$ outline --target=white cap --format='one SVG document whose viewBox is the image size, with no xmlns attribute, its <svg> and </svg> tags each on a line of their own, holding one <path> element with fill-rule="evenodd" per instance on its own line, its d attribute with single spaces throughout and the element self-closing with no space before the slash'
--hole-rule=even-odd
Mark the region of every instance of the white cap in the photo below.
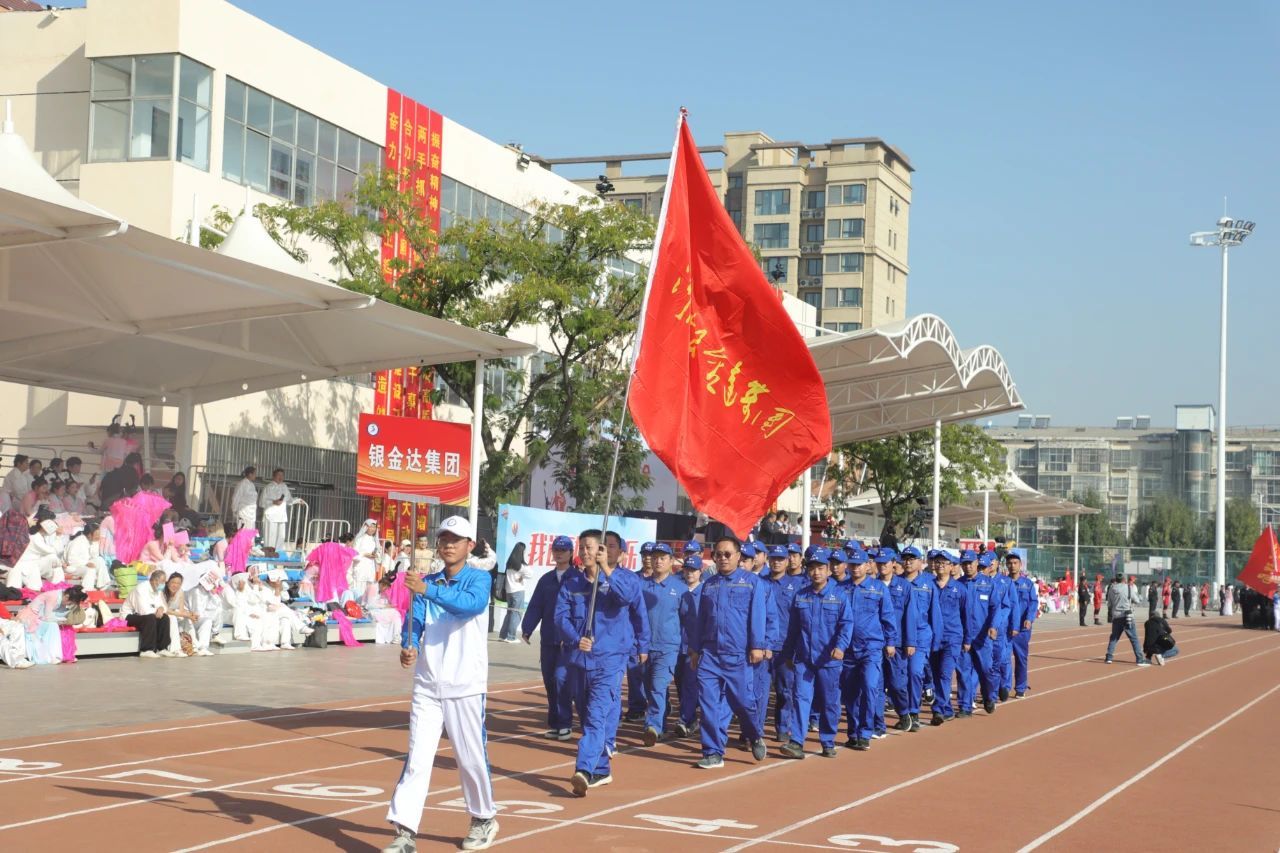
<svg viewBox="0 0 1280 853">
<path fill-rule="evenodd" d="M 407 539 L 403 539 L 400 543 L 401 547 L 408 546 L 412 545 L 412 544 L 411 540 Z"/>
<path fill-rule="evenodd" d="M 474 527 L 466 516 L 456 515 L 445 518 L 438 530 L 438 534 L 446 533 L 451 533 L 461 538 L 472 540 L 474 541 L 475 537 Z"/>
</svg>

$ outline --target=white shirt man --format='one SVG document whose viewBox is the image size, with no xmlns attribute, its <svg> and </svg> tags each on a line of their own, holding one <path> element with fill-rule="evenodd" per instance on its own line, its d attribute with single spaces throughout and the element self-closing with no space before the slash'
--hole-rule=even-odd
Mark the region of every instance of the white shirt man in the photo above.
<svg viewBox="0 0 1280 853">
<path fill-rule="evenodd" d="M 295 501 L 284 479 L 284 469 L 275 469 L 272 474 L 272 480 L 265 485 L 259 498 L 259 505 L 263 510 L 263 545 L 277 550 L 284 546 L 287 533 L 289 508 Z"/>
<path fill-rule="evenodd" d="M 463 796 L 471 821 L 470 831 L 460 847 L 464 850 L 486 850 L 497 835 L 496 809 L 486 754 L 484 701 L 487 688 L 487 611 L 492 581 L 487 573 L 466 564 L 476 534 L 467 518 L 455 515 L 445 520 L 438 533 L 437 554 L 444 564 L 443 570 L 423 577 L 412 571 L 406 575 L 406 586 L 413 594 L 412 606 L 402 632 L 401 665 L 414 670 L 409 751 L 387 817 L 398 833 L 383 853 L 411 853 L 416 850 L 415 837 L 430 785 L 431 772 L 442 730 L 447 731 L 461 777 Z"/>
<path fill-rule="evenodd" d="M 6 474 L 3 484 L 3 490 L 10 495 L 12 503 L 16 505 L 20 503 L 23 496 L 30 490 L 31 480 L 27 475 L 28 461 L 26 456 L 19 454 L 15 459 L 14 467 Z"/>
<path fill-rule="evenodd" d="M 258 496 L 255 484 L 256 476 L 256 468 L 249 466 L 244 469 L 243 478 L 237 485 L 232 497 L 231 505 L 232 511 L 239 529 L 250 529 L 255 528 Z"/>
</svg>

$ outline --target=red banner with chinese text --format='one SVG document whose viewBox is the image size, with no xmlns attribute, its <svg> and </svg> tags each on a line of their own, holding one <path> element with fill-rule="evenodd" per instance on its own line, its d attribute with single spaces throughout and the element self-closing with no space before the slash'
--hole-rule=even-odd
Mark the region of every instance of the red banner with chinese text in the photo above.
<svg viewBox="0 0 1280 853">
<path fill-rule="evenodd" d="M 1254 590 L 1268 597 L 1274 595 L 1280 582 L 1280 546 L 1273 528 L 1266 526 L 1256 540 L 1247 563 L 1239 575 L 1238 580 Z"/>
<path fill-rule="evenodd" d="M 664 219 L 661 224 L 630 394 L 630 412 L 646 441 L 682 484 L 694 505 L 744 537 L 782 491 L 808 467 L 831 452 L 831 426 L 824 384 L 808 349 L 724 207 L 708 177 L 686 121 L 682 115 L 670 170 Z"/>
<path fill-rule="evenodd" d="M 386 498 L 389 492 L 401 492 L 437 498 L 442 504 L 469 505 L 470 469 L 470 425 L 367 414 L 360 414 L 356 493 L 375 498 Z M 394 506 L 392 522 L 396 524 L 403 518 L 404 534 L 408 535 L 409 515 L 399 508 L 397 501 L 385 500 L 387 507 Z M 383 536 L 389 537 L 390 527 Z"/>
</svg>

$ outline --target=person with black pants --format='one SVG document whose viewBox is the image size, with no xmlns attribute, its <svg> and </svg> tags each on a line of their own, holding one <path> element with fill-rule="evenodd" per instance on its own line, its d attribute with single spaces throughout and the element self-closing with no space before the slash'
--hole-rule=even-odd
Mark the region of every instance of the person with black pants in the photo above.
<svg viewBox="0 0 1280 853">
<path fill-rule="evenodd" d="M 170 620 L 166 611 L 162 592 L 166 579 L 166 572 L 158 569 L 152 572 L 147 582 L 137 585 L 122 606 L 120 613 L 130 627 L 136 629 L 139 635 L 139 656 L 143 658 L 174 657 L 175 653 L 169 650 L 170 640 Z"/>
<path fill-rule="evenodd" d="M 1180 582 L 1174 582 L 1171 592 L 1173 610 L 1172 614 L 1172 618 L 1177 618 L 1183 598 L 1182 589 Z"/>
<path fill-rule="evenodd" d="M 1086 624 L 1086 619 L 1092 594 L 1091 587 L 1082 579 L 1077 591 L 1077 595 L 1079 608 L 1079 625 L 1083 628 Z"/>
</svg>

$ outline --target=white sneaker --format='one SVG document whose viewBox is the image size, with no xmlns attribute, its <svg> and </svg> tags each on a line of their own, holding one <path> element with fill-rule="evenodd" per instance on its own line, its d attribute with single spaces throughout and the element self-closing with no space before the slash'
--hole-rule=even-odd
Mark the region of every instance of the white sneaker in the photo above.
<svg viewBox="0 0 1280 853">
<path fill-rule="evenodd" d="M 158 652 L 158 656 L 163 657 L 169 658 L 176 657 L 180 656 L 179 653 L 173 651 L 169 649 L 165 649 Z"/>
<path fill-rule="evenodd" d="M 1159 666 L 1164 666 L 1165 662 L 1164 658 L 1162 654 L 1155 654 L 1154 659 L 1155 663 Z"/>
<path fill-rule="evenodd" d="M 23 659 L 13 666 L 14 669 L 25 669 L 34 666 L 34 662 L 28 659 Z"/>
<path fill-rule="evenodd" d="M 272 645 L 262 645 L 251 649 L 252 651 L 263 652 L 267 652 L 279 650 L 276 646 Z"/>
<path fill-rule="evenodd" d="M 140 652 L 139 657 L 142 658 L 157 658 L 160 656 L 154 651 L 149 650 Z"/>
<path fill-rule="evenodd" d="M 461 849 L 471 851 L 488 849 L 497 835 L 499 826 L 495 818 L 483 819 L 472 817 L 468 834 L 461 844 Z"/>
<path fill-rule="evenodd" d="M 221 646 L 226 646 L 227 640 L 223 634 L 219 634 L 213 638 L 211 642 L 216 645 Z"/>
<path fill-rule="evenodd" d="M 197 656 L 213 656 L 213 652 L 208 649 L 202 649 L 197 651 Z"/>
<path fill-rule="evenodd" d="M 295 646 L 291 644 L 287 645 L 282 645 L 278 648 L 281 650 L 295 650 Z"/>
</svg>

